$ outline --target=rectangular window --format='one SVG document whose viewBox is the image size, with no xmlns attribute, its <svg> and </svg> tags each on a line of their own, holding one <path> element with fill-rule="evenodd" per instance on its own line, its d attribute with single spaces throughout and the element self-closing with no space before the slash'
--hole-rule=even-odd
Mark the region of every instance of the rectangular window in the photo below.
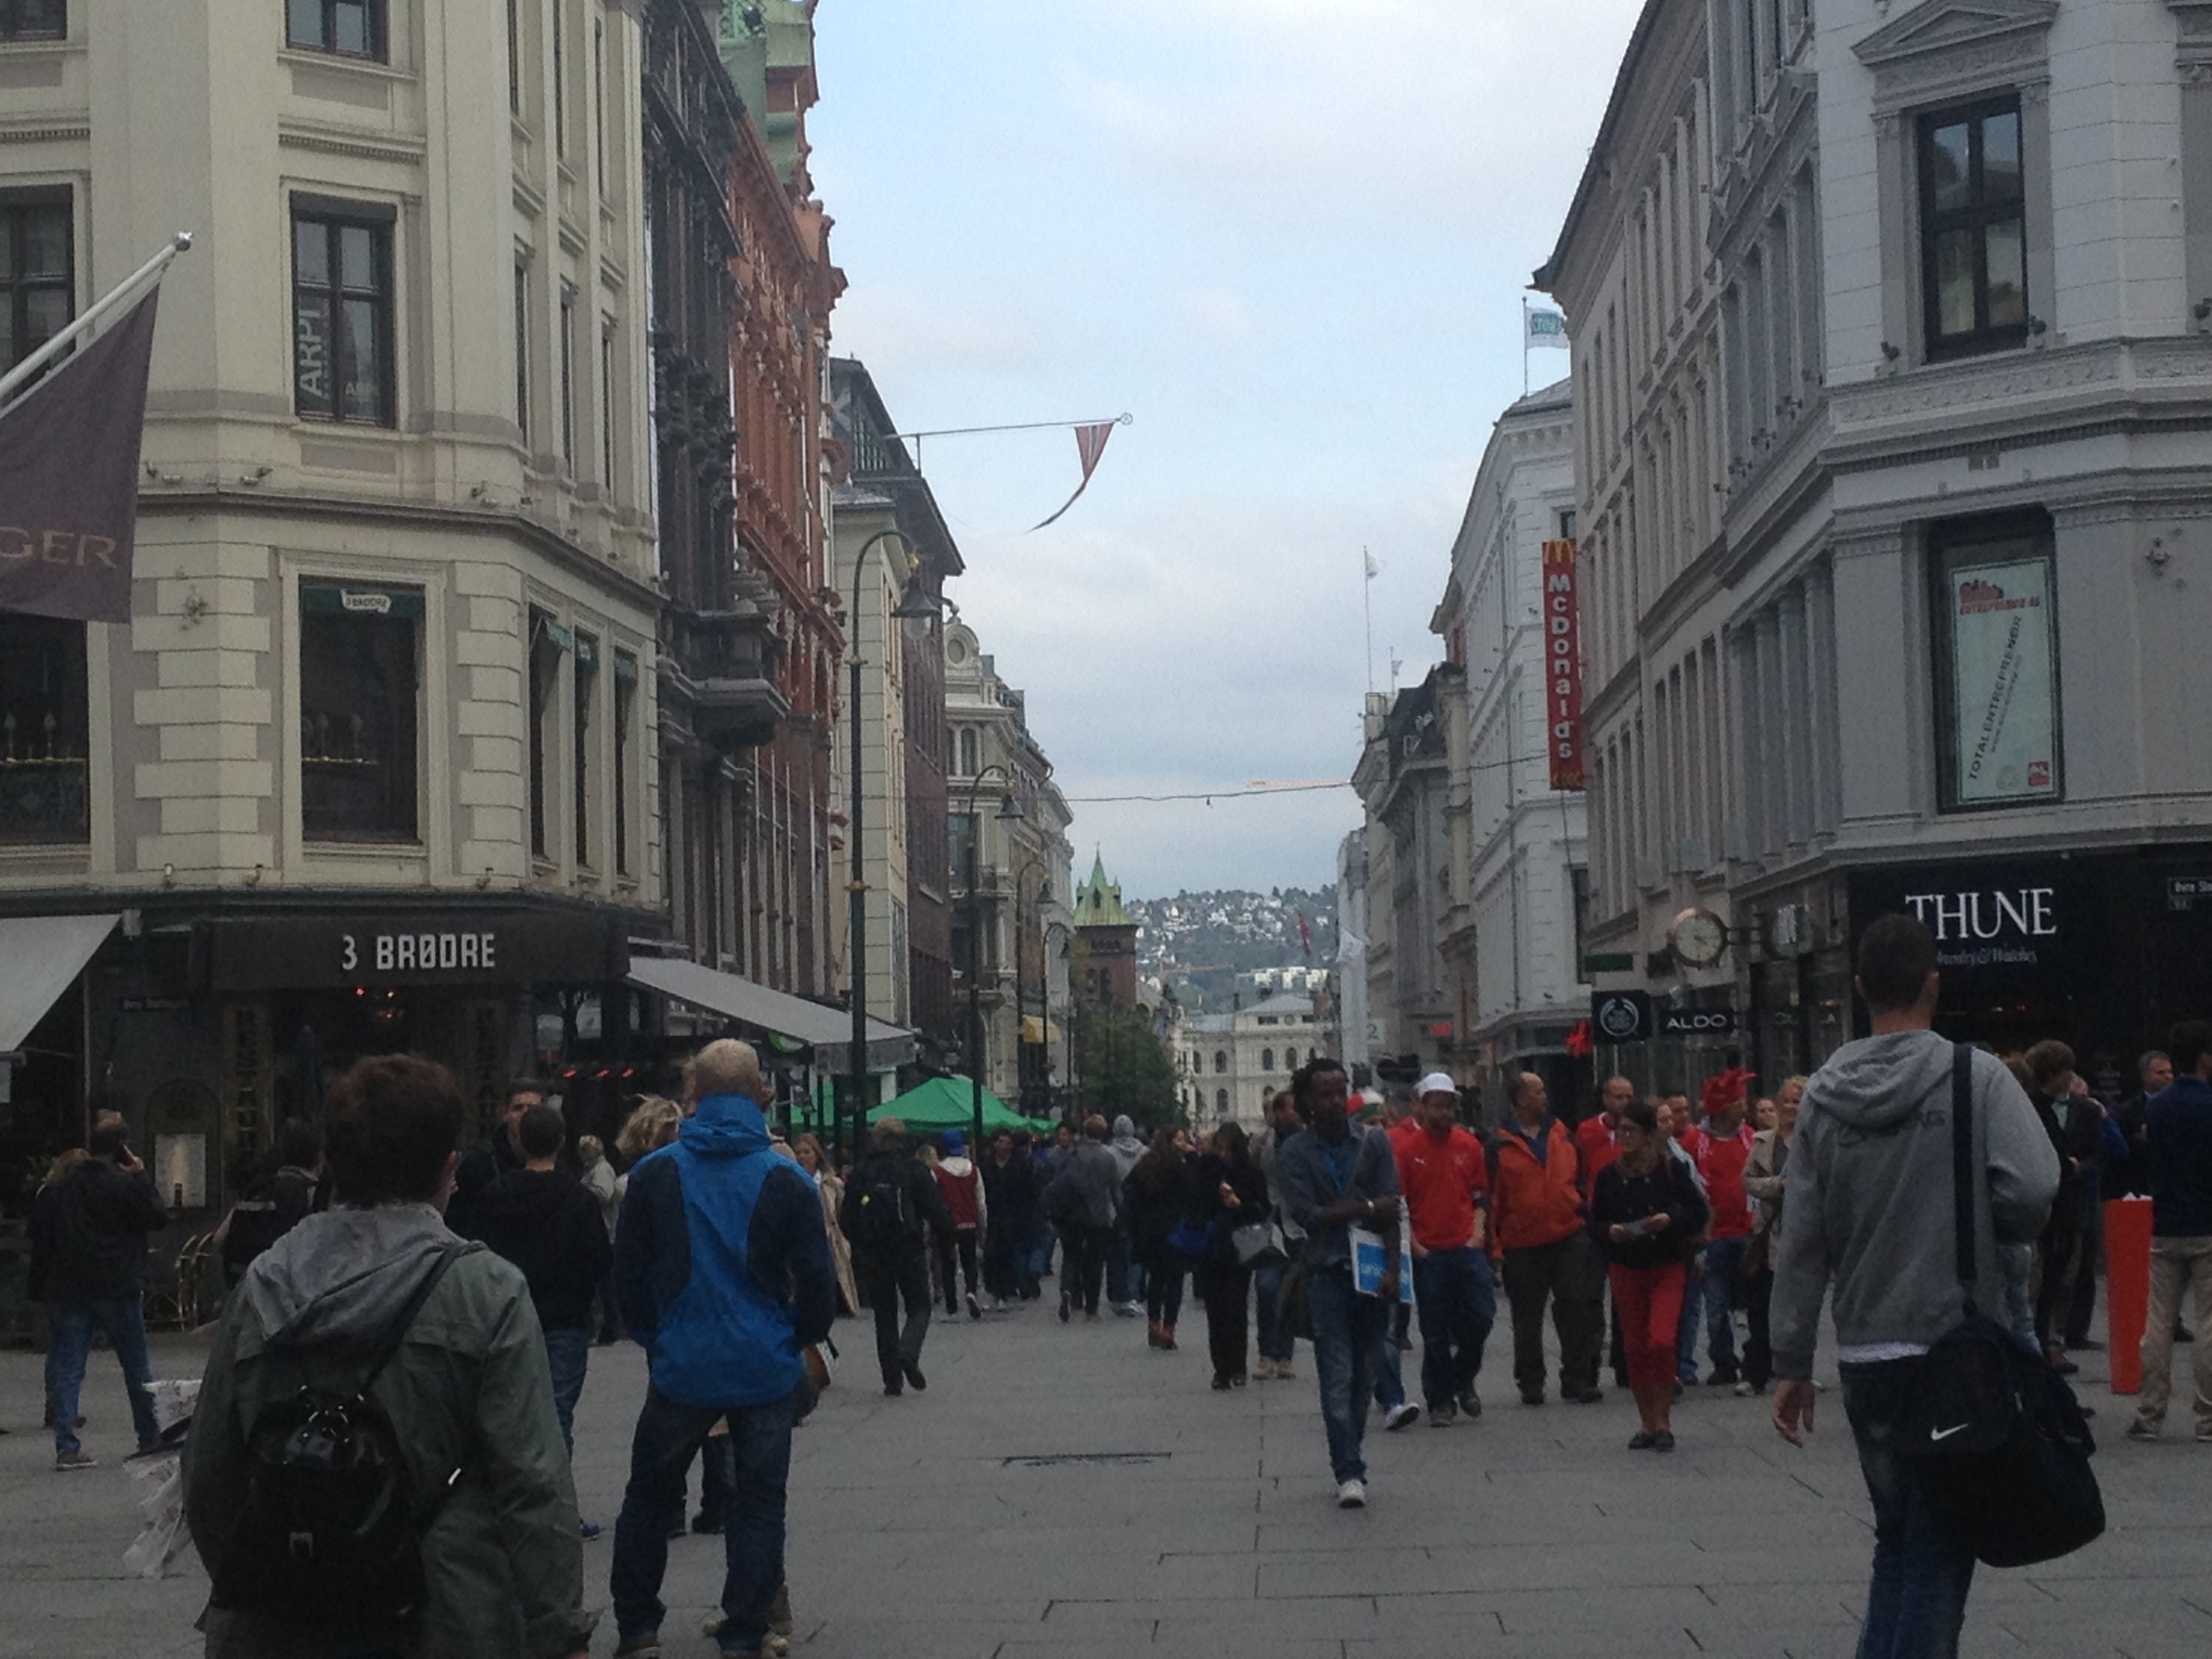
<svg viewBox="0 0 2212 1659">
<path fill-rule="evenodd" d="M 511 116 L 519 118 L 522 111 L 520 46 L 520 27 L 518 0 L 507 0 L 506 15 L 507 56 L 507 81 Z"/>
<path fill-rule="evenodd" d="M 2014 96 L 1921 118 L 1919 125 L 1920 218 L 1927 352 L 1930 361 L 1969 355 L 2024 344 L 2029 325 L 2025 258 L 2025 210 L 2019 99 Z"/>
<path fill-rule="evenodd" d="M 529 326 L 529 266 L 526 260 L 518 259 L 514 270 L 514 343 L 515 370 L 515 422 L 526 445 L 531 434 L 529 385 L 530 331 Z"/>
<path fill-rule="evenodd" d="M 606 143 L 605 76 L 605 25 L 603 20 L 594 21 L 592 73 L 593 94 L 594 161 L 597 188 L 603 198 L 606 193 Z"/>
<path fill-rule="evenodd" d="M 541 858 L 551 857 L 550 834 L 550 769 L 553 744 L 554 698 L 559 678 L 559 658 L 573 637 L 547 613 L 533 609 L 531 613 L 528 685 L 530 838 L 532 854 Z"/>
<path fill-rule="evenodd" d="M 79 843 L 88 840 L 88 690 L 84 623 L 0 611 L 0 844 Z"/>
<path fill-rule="evenodd" d="M 67 325 L 75 316 L 71 207 L 66 194 L 0 198 L 0 371 L 14 368 Z"/>
<path fill-rule="evenodd" d="M 612 793 L 612 830 L 615 870 L 624 876 L 634 873 L 631 848 L 631 770 L 639 673 L 636 657 L 619 651 L 614 656 L 615 726 L 614 732 L 614 788 Z"/>
<path fill-rule="evenodd" d="M 1929 538 L 1929 567 L 1933 576 L 1940 805 L 1946 811 L 1966 811 L 2063 799 L 2056 612 L 2055 548 L 2049 518 L 2039 513 L 1955 522 L 1934 527 Z"/>
<path fill-rule="evenodd" d="M 387 55 L 386 25 L 386 0 L 286 0 L 287 43 L 291 48 L 386 61 Z"/>
<path fill-rule="evenodd" d="M 392 306 L 390 222 L 372 208 L 307 207 L 295 203 L 293 216 L 294 248 L 295 406 L 302 418 L 386 426 L 394 425 L 392 381 Z"/>
<path fill-rule="evenodd" d="M 599 348 L 599 407 L 602 471 L 599 483 L 611 501 L 615 489 L 616 426 L 615 368 L 615 326 L 611 319 L 602 319 Z"/>
<path fill-rule="evenodd" d="M 572 738 L 574 836 L 574 857 L 578 865 L 592 863 L 591 826 L 594 768 L 591 764 L 595 731 L 593 717 L 599 650 L 597 641 L 580 632 L 575 636 L 574 665 L 572 680 Z"/>
<path fill-rule="evenodd" d="M 0 40 L 59 40 L 66 36 L 66 10 L 64 0 L 0 0 Z"/>
<path fill-rule="evenodd" d="M 575 435 L 574 369 L 575 289 L 564 283 L 560 294 L 559 389 L 561 406 L 562 457 L 564 466 L 573 475 L 575 458 Z"/>
<path fill-rule="evenodd" d="M 566 62 L 565 0 L 553 0 L 551 9 L 551 35 L 555 138 L 556 156 L 565 160 L 568 153 Z"/>
<path fill-rule="evenodd" d="M 418 686 L 424 596 L 419 589 L 303 580 L 300 587 L 301 805 L 303 837 L 316 842 L 414 842 L 418 840 Z"/>
</svg>

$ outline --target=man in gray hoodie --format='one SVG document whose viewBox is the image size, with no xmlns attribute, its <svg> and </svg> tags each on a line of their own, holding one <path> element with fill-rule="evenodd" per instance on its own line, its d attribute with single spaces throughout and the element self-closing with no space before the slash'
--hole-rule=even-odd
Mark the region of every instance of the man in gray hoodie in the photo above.
<svg viewBox="0 0 2212 1659">
<path fill-rule="evenodd" d="M 1106 1267 L 1106 1297 L 1117 1316 L 1126 1317 L 1139 1316 L 1144 1311 L 1144 1287 L 1126 1227 L 1117 1226 L 1108 1247 Z M 1133 1118 L 1122 1114 L 1113 1121 L 1113 1139 L 1108 1143 L 1123 1186 L 1147 1149 L 1146 1141 L 1137 1134 Z"/>
<path fill-rule="evenodd" d="M 1899 1443 L 1923 1355 L 1963 1316 L 1964 1295 L 1955 1271 L 1952 1143 L 1954 1044 L 1932 1030 L 1939 987 L 1934 939 L 1917 918 L 1892 914 L 1869 925 L 1858 947 L 1856 988 L 1868 1005 L 1874 1035 L 1838 1048 L 1808 1085 L 1790 1161 L 1771 1316 L 1776 1389 L 1771 1415 L 1780 1433 L 1795 1445 L 1813 1428 L 1815 1395 L 1811 1378 L 1822 1299 L 1831 1287 L 1844 1398 L 1876 1520 L 1872 1579 L 1858 1654 L 1891 1659 L 1955 1655 L 1975 1560 L 1946 1535 L 1925 1504 Z M 2039 1231 L 2059 1182 L 2056 1154 L 2022 1090 L 1993 1054 L 1972 1054 L 1971 1097 L 1978 1306 L 1995 1317 L 2006 1304 L 1998 1243 L 2032 1240 Z"/>
</svg>

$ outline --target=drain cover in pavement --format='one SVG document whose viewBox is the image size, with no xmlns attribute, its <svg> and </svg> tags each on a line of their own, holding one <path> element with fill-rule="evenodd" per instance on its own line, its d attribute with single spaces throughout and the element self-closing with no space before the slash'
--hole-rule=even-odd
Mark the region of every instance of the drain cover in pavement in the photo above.
<svg viewBox="0 0 2212 1659">
<path fill-rule="evenodd" d="M 1173 1454 L 1162 1452 L 1120 1452 L 1116 1453 L 1069 1453 L 1006 1457 L 1002 1462 L 1003 1467 L 1038 1468 L 1071 1466 L 1146 1466 L 1168 1460 Z"/>
</svg>

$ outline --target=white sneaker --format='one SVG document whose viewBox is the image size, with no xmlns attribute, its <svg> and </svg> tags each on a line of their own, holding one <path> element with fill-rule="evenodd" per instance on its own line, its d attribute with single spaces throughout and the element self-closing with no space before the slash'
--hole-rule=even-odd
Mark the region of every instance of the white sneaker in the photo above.
<svg viewBox="0 0 2212 1659">
<path fill-rule="evenodd" d="M 1395 1431 L 1406 1427 L 1419 1420 L 1420 1414 L 1420 1407 L 1409 1401 L 1402 1402 L 1384 1414 L 1383 1423 L 1386 1431 Z"/>
<path fill-rule="evenodd" d="M 1365 1507 L 1366 1493 L 1364 1481 L 1356 1478 L 1344 1480 L 1338 1488 L 1337 1501 L 1339 1507 L 1344 1509 L 1360 1509 Z"/>
</svg>

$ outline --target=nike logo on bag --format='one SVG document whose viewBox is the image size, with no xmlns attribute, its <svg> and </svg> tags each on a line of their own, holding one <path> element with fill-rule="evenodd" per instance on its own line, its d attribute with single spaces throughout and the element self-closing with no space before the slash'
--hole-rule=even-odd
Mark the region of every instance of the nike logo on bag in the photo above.
<svg viewBox="0 0 2212 1659">
<path fill-rule="evenodd" d="M 1942 1441 L 1970 1428 L 1972 1424 L 1961 1424 L 1947 1429 L 1938 1430 L 1931 1429 L 1929 1437 L 1931 1443 Z"/>
</svg>

